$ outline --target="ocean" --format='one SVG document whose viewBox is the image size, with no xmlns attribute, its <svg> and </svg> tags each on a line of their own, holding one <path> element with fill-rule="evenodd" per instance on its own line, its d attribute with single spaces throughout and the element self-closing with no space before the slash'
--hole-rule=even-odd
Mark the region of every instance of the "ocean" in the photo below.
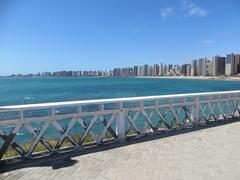
<svg viewBox="0 0 240 180">
<path fill-rule="evenodd" d="M 68 101 L 92 99 L 127 97 L 174 94 L 182 93 L 205 92 L 236 90 L 240 90 L 240 81 L 220 80 L 171 79 L 149 78 L 116 78 L 94 77 L 87 77 L 85 78 L 0 78 L 0 106 L 11 105 L 37 103 Z M 25 128 L 21 128 L 16 137 L 15 140 L 21 144 L 24 144 L 31 141 L 32 136 Z M 48 139 L 56 139 L 60 137 L 59 132 L 52 126 L 45 132 L 45 137 Z M 80 133 L 79 127 L 74 127 L 70 133 L 75 134 L 83 134 L 83 129 Z M 2 130 L 9 134 L 13 128 L 12 126 L 4 127 L 0 127 Z M 33 128 L 41 130 L 42 123 L 31 123 Z M 69 120 L 58 121 L 63 127 L 67 127 Z M 95 132 L 101 132 L 100 127 L 97 124 Z M 0 139 L 0 146 L 4 143 L 0 137 Z M 139 125 L 142 126 L 144 121 L 142 120 Z"/>
<path fill-rule="evenodd" d="M 57 78 L 0 78 L 0 106 L 9 105 L 52 102 L 67 101 L 108 98 L 129 97 L 142 96 L 159 95 L 183 93 L 202 92 L 222 91 L 231 90 L 240 90 L 240 81 L 220 80 L 206 80 L 184 79 L 171 79 L 149 78 L 113 78 L 97 77 L 75 78 Z"/>
</svg>

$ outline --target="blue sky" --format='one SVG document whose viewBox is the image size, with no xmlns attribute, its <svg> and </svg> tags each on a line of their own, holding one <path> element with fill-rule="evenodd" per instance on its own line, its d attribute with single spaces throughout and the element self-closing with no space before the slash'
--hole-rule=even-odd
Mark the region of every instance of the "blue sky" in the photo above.
<svg viewBox="0 0 240 180">
<path fill-rule="evenodd" d="M 193 59 L 205 56 L 209 58 L 217 54 L 222 55 L 232 52 L 240 52 L 240 25 L 239 21 L 240 17 L 240 0 L 136 0 L 20 0 L 0 0 L 0 75 L 6 75 L 14 73 L 32 73 L 44 71 L 71 70 L 110 69 L 114 67 L 125 67 L 134 65 L 151 64 L 163 62 L 168 63 L 180 64 L 189 62 Z"/>
</svg>

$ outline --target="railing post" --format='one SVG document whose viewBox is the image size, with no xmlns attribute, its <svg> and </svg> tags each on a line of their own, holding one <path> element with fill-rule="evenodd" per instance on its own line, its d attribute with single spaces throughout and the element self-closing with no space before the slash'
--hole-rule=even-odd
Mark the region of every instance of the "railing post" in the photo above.
<svg viewBox="0 0 240 180">
<path fill-rule="evenodd" d="M 120 141 L 124 141 L 125 139 L 125 113 L 123 107 L 123 102 L 120 102 L 119 107 L 119 112 L 118 117 L 116 123 L 116 133 L 118 136 L 118 140 Z"/>
<path fill-rule="evenodd" d="M 239 117 L 240 115 L 240 105 L 239 100 L 237 100 L 237 111 Z M 238 99 L 239 95 L 240 97 L 240 94 L 236 94 L 236 99 Z"/>
<path fill-rule="evenodd" d="M 192 110 L 191 117 L 193 121 L 193 125 L 196 126 L 199 122 L 200 118 L 199 120 L 199 96 L 195 96 L 194 99 L 194 104 Z"/>
</svg>

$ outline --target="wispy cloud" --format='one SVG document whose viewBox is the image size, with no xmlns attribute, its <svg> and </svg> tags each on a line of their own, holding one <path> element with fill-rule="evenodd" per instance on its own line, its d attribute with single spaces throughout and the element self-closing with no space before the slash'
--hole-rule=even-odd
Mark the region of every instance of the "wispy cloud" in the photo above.
<svg viewBox="0 0 240 180">
<path fill-rule="evenodd" d="M 205 44 L 211 44 L 215 43 L 215 41 L 211 39 L 205 39 L 207 40 L 203 40 L 202 43 Z"/>
<path fill-rule="evenodd" d="M 172 7 L 167 7 L 162 9 L 161 10 L 161 16 L 164 20 L 165 19 L 169 17 L 174 15 L 174 8 Z"/>
<path fill-rule="evenodd" d="M 207 10 L 204 9 L 189 1 L 183 1 L 183 8 L 185 12 L 185 16 L 189 17 L 193 16 L 202 17 L 207 17 L 208 15 L 208 14 Z"/>
<path fill-rule="evenodd" d="M 182 1 L 182 5 L 181 3 L 177 6 L 172 6 L 166 7 L 161 9 L 161 15 L 162 19 L 166 19 L 171 16 L 180 17 L 207 17 L 209 15 L 209 11 L 197 5 L 189 0 L 186 0 Z"/>
</svg>

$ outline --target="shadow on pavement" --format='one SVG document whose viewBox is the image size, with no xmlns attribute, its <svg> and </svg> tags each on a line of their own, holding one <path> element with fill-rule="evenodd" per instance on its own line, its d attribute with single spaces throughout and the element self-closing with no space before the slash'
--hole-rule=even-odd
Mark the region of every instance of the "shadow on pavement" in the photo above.
<svg viewBox="0 0 240 180">
<path fill-rule="evenodd" d="M 78 162 L 77 160 L 72 160 L 71 157 L 67 157 L 65 158 L 61 158 L 56 160 L 43 162 L 37 166 L 41 165 L 39 166 L 52 166 L 52 169 L 58 169 L 67 167 L 72 166 Z"/>
</svg>

